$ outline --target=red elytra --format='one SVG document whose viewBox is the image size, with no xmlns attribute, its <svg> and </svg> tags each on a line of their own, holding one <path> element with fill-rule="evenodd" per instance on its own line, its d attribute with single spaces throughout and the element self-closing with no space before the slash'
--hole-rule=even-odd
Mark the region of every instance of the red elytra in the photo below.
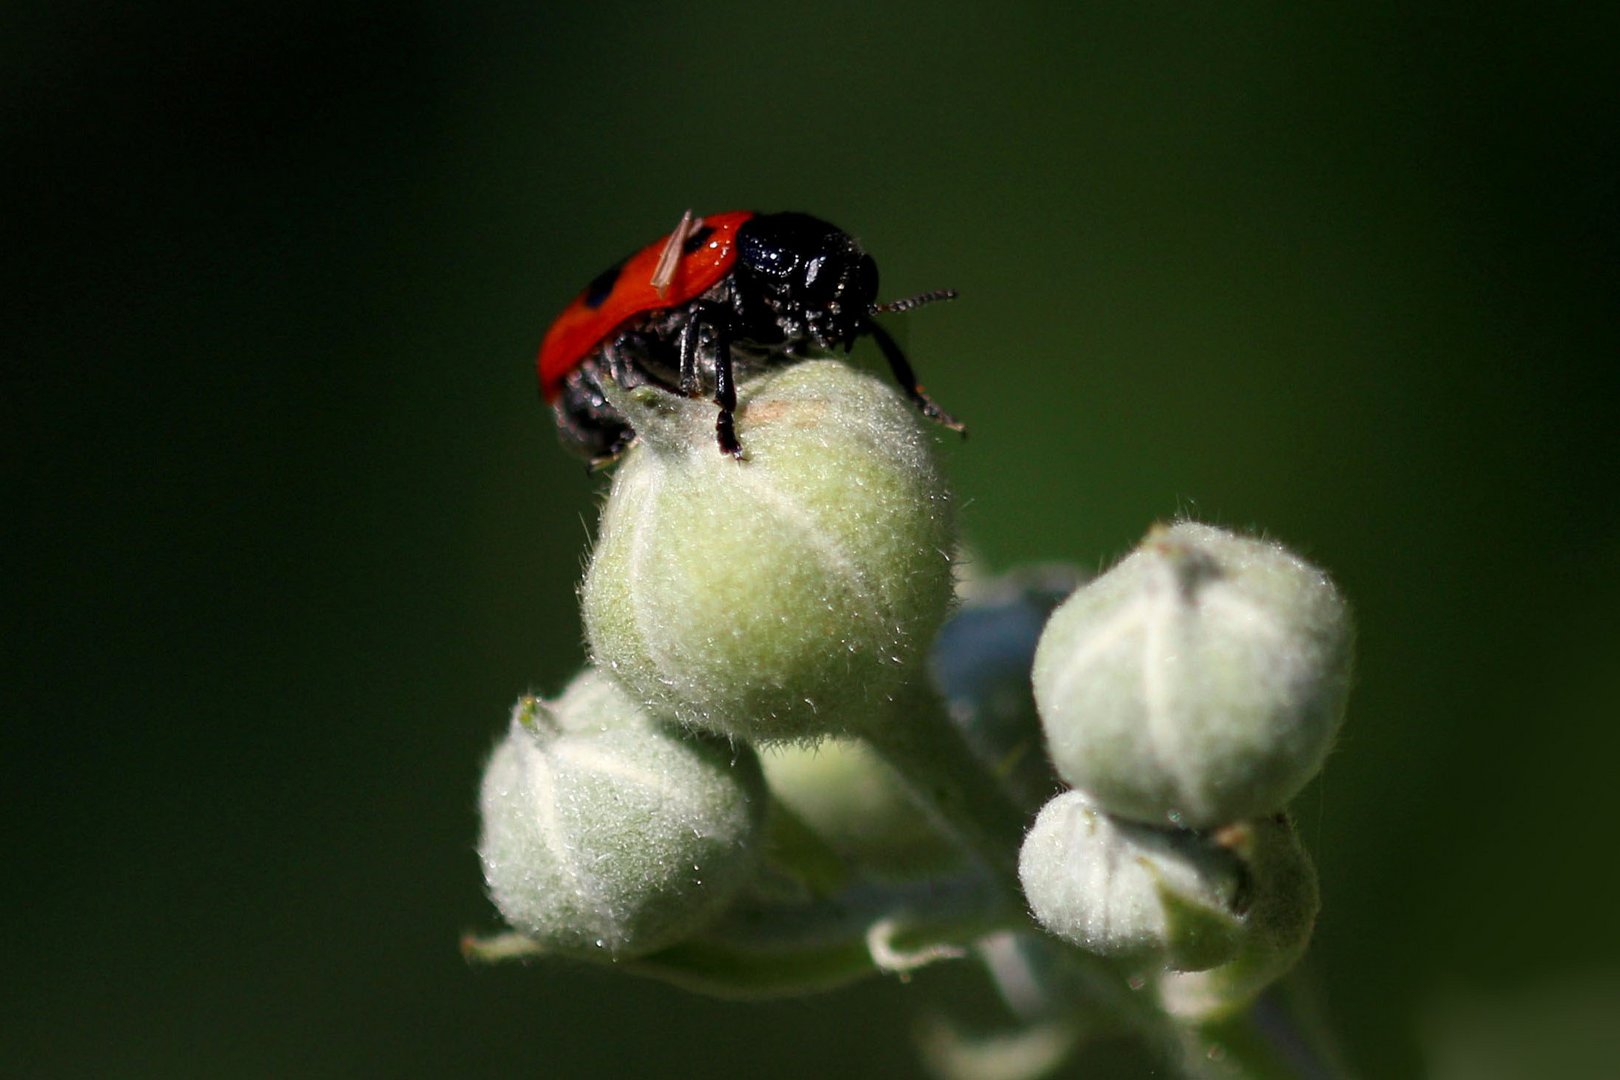
<svg viewBox="0 0 1620 1080">
<path fill-rule="evenodd" d="M 684 304 L 702 295 L 728 275 L 736 262 L 735 231 L 756 214 L 752 211 L 734 211 L 704 216 L 688 237 L 667 284 L 661 291 L 656 280 L 660 261 L 669 242 L 669 233 L 602 273 L 567 306 L 548 330 L 539 351 L 537 366 L 543 396 L 548 403 L 556 403 L 564 380 L 596 348 L 629 320 L 652 311 Z"/>
</svg>

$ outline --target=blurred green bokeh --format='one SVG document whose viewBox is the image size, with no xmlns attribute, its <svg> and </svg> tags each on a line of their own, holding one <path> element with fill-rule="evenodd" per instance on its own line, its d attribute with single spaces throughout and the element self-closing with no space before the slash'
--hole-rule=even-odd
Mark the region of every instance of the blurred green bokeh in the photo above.
<svg viewBox="0 0 1620 1080">
<path fill-rule="evenodd" d="M 532 382 L 531 354 L 554 311 L 601 266 L 670 227 L 682 209 L 805 208 L 856 232 L 882 264 L 886 296 L 955 285 L 964 299 L 911 316 L 904 332 L 931 391 L 973 428 L 948 450 L 973 548 L 991 570 L 1038 558 L 1103 565 L 1159 519 L 1181 513 L 1269 532 L 1335 571 L 1360 613 L 1360 675 L 1341 748 L 1298 806 L 1325 896 L 1310 969 L 1354 1063 L 1377 1078 L 1468 1060 L 1472 1017 L 1511 1042 L 1498 1003 L 1598 997 L 1564 1011 L 1563 1062 L 1601 1033 L 1620 958 L 1604 885 L 1620 738 L 1620 507 L 1612 434 L 1619 395 L 1616 9 L 1564 7 L 1508 13 L 1165 4 L 649 5 L 389 5 L 334 0 L 263 6 L 67 4 L 7 13 L 0 41 L 0 152 L 6 165 L 4 614 L 7 984 L 0 1006 L 0 1074 L 35 1077 L 914 1075 L 905 1034 L 917 1013 L 978 992 L 965 968 L 768 1006 L 720 1004 L 576 965 L 471 971 L 456 954 L 458 933 L 494 926 L 472 851 L 477 770 L 519 692 L 558 690 L 582 658 L 574 593 L 596 485 L 558 451 Z M 1140 1060 L 1108 1048 L 1084 1060 L 1085 1075 L 1130 1075 Z M 1563 1026 L 1524 1024 L 1518 1048 L 1538 1062 L 1536 1040 Z"/>
</svg>

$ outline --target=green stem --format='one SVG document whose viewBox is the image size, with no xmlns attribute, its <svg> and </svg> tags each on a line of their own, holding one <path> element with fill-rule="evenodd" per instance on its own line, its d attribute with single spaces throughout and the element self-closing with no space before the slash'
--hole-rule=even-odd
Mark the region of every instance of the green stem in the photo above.
<svg viewBox="0 0 1620 1080">
<path fill-rule="evenodd" d="M 963 956 L 972 944 L 997 931 L 1024 927 L 1024 914 L 982 870 L 956 876 L 891 884 L 861 880 L 828 897 L 800 891 L 787 898 L 766 891 L 744 896 L 701 935 L 654 954 L 613 962 L 617 968 L 712 996 L 735 999 L 751 999 L 804 994 L 831 989 L 879 972 L 905 977 L 914 969 L 935 961 Z M 469 936 L 462 941 L 463 954 L 471 961 L 489 963 L 542 958 L 545 947 L 513 931 L 484 937 Z"/>
<path fill-rule="evenodd" d="M 1300 1039 L 1300 1029 L 1285 1016 L 1272 1011 L 1268 1003 L 1258 1003 L 1245 1012 L 1220 1022 L 1185 1027 L 1180 1041 L 1181 1067 L 1190 1076 L 1205 1080 L 1324 1080 L 1345 1075 L 1334 1062 L 1322 1057 Z"/>
<path fill-rule="evenodd" d="M 863 733 L 864 740 L 898 773 L 921 803 L 932 811 L 938 823 L 965 848 L 979 858 L 1021 908 L 1023 901 L 1017 868 L 1019 851 L 1030 816 L 991 774 L 946 715 L 942 703 L 930 687 L 912 688 L 898 704 L 890 721 Z"/>
<path fill-rule="evenodd" d="M 620 965 L 631 971 L 710 995 L 729 998 L 755 998 L 801 994 L 835 987 L 881 971 L 901 975 L 934 960 L 963 955 L 966 947 L 994 931 L 1020 925 L 1024 917 L 981 872 L 952 878 L 892 884 L 861 881 L 831 897 L 806 896 L 792 902 L 765 896 L 745 897 L 699 937 L 662 951 Z"/>
<path fill-rule="evenodd" d="M 1186 1022 L 1180 1049 L 1190 1075 L 1220 1080 L 1234 1078 L 1338 1080 L 1351 1074 L 1315 1000 L 1296 973 L 1275 984 L 1241 1013 L 1201 1023 Z"/>
</svg>

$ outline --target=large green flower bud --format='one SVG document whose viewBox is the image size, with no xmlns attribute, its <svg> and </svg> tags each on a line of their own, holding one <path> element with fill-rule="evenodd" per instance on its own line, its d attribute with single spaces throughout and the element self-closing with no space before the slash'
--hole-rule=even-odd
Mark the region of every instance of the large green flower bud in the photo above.
<svg viewBox="0 0 1620 1080">
<path fill-rule="evenodd" d="M 510 925 L 551 952 L 585 958 L 618 959 L 642 955 L 682 940 L 715 918 L 754 872 L 766 799 L 757 760 L 751 750 L 662 726 L 648 718 L 611 678 L 587 669 L 554 704 L 527 697 L 517 702 L 510 727 L 485 769 L 481 798 L 483 827 L 479 848 L 491 897 Z"/>
<path fill-rule="evenodd" d="M 609 391 L 639 436 L 618 467 L 582 590 L 583 617 L 593 657 L 654 712 L 697 728 L 753 741 L 810 741 L 831 734 L 859 733 L 892 713 L 888 703 L 903 681 L 918 669 L 951 601 L 954 533 L 950 499 L 928 433 L 914 408 L 885 382 L 834 361 L 814 361 L 770 370 L 742 387 L 736 421 L 746 457 L 739 461 L 715 451 L 713 405 L 650 388 Z"/>
<path fill-rule="evenodd" d="M 1352 633 L 1346 606 L 1328 576 L 1278 545 L 1195 523 L 1183 523 L 1153 531 L 1138 549 L 1111 570 L 1080 589 L 1052 615 L 1036 654 L 1032 681 L 1052 760 L 1063 777 L 1110 813 L 1150 823 L 1205 827 L 1268 815 L 1282 809 L 1320 767 L 1344 714 L 1350 672 Z"/>
</svg>

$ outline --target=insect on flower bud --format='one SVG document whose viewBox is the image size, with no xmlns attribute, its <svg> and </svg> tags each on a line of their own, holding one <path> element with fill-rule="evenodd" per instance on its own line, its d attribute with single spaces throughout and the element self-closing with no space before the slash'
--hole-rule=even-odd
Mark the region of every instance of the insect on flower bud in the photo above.
<svg viewBox="0 0 1620 1080">
<path fill-rule="evenodd" d="M 587 669 L 554 704 L 525 697 L 514 708 L 511 726 L 486 767 L 481 793 L 482 831 L 479 848 L 491 897 L 511 927 L 553 952 L 583 958 L 630 958 L 663 948 L 696 932 L 718 914 L 753 873 L 766 801 L 757 760 L 749 749 L 663 727 L 649 719 L 611 678 Z"/>
<path fill-rule="evenodd" d="M 1349 682 L 1353 634 L 1346 606 L 1327 575 L 1277 545 L 1193 522 L 1157 529 L 1126 559 L 1076 592 L 1051 617 L 1036 655 L 1032 680 L 1052 759 L 1060 774 L 1110 813 L 1146 822 L 1202 827 L 1269 815 L 1285 806 L 1319 769 L 1343 717 Z"/>
<path fill-rule="evenodd" d="M 929 433 L 913 408 L 884 382 L 834 361 L 814 361 L 766 371 L 740 389 L 736 426 L 747 456 L 741 461 L 715 452 L 713 406 L 650 388 L 614 392 L 613 405 L 630 418 L 639 438 L 620 461 L 581 592 L 584 620 L 593 658 L 654 712 L 697 728 L 752 741 L 806 741 L 860 731 L 890 715 L 889 700 L 905 678 L 919 667 L 951 601 L 954 530 L 950 500 Z"/>
<path fill-rule="evenodd" d="M 1101 955 L 1120 958 L 1152 969 L 1195 970 L 1212 967 L 1232 957 L 1238 948 L 1244 875 L 1240 860 L 1199 832 L 1152 827 L 1115 819 L 1096 808 L 1082 791 L 1068 791 L 1056 797 L 1044 807 L 1026 837 L 1019 863 L 1020 877 L 1034 916 L 1053 934 Z"/>
</svg>

